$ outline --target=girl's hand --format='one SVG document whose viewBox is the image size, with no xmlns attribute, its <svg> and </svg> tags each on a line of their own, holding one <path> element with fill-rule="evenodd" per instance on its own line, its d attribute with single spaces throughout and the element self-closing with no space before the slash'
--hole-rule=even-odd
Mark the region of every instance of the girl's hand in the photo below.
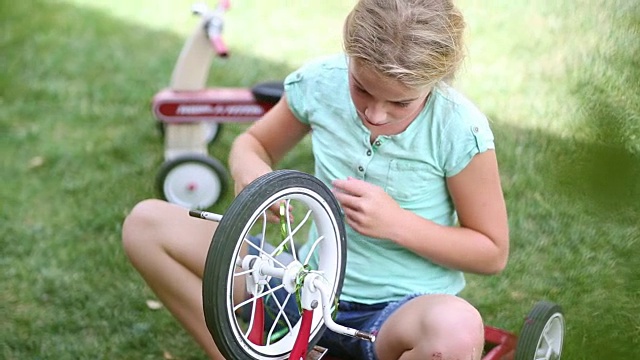
<svg viewBox="0 0 640 360">
<path fill-rule="evenodd" d="M 381 187 L 356 179 L 350 177 L 345 180 L 339 179 L 332 182 L 334 194 L 342 206 L 347 222 L 353 229 L 366 236 L 387 239 L 391 239 L 392 229 L 397 222 L 395 220 L 403 210 L 394 199 L 385 192 Z"/>
<path fill-rule="evenodd" d="M 283 200 L 273 204 L 269 207 L 266 213 L 267 217 L 267 221 L 273 223 L 279 223 L 281 218 L 281 203 L 284 203 L 284 200 Z M 237 180 L 234 184 L 234 188 L 236 196 L 251 182 L 242 183 Z M 289 219 L 293 221 L 293 206 L 289 205 Z"/>
<path fill-rule="evenodd" d="M 293 212 L 293 207 L 290 203 L 288 206 L 288 212 L 286 208 L 288 203 L 284 200 L 281 200 L 269 207 L 267 214 L 267 221 L 274 223 L 279 223 L 284 220 L 286 220 L 287 214 L 288 213 L 288 217 L 290 221 L 294 221 Z"/>
</svg>

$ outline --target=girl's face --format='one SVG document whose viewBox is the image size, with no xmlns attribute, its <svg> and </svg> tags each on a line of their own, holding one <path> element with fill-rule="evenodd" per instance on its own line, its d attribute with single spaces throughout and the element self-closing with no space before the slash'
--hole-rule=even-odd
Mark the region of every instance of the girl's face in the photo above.
<svg viewBox="0 0 640 360">
<path fill-rule="evenodd" d="M 384 135 L 392 135 L 400 133 L 405 130 L 423 108 L 427 97 L 430 91 L 410 88 L 397 81 L 383 77 L 375 71 L 352 60 L 349 66 L 349 84 L 351 97 L 357 112 L 364 125 L 371 131 L 373 136 Z"/>
</svg>

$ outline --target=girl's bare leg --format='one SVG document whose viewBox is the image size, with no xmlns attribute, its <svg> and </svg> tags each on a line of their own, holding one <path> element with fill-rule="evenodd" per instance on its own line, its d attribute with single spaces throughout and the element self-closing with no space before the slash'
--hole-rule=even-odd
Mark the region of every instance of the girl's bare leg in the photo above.
<svg viewBox="0 0 640 360">
<path fill-rule="evenodd" d="M 481 317 L 477 310 L 467 302 L 458 297 L 446 295 L 424 295 L 411 300 L 396 310 L 382 326 L 377 337 L 375 349 L 380 360 L 398 359 L 405 360 L 417 359 L 424 360 L 477 360 L 481 358 L 484 344 L 484 329 Z"/>
<path fill-rule="evenodd" d="M 213 341 L 205 323 L 201 297 L 202 277 L 207 251 L 217 224 L 212 222 L 190 217 L 186 209 L 158 200 L 145 200 L 136 205 L 124 221 L 122 233 L 123 244 L 126 252 L 132 263 L 165 306 L 181 323 L 212 359 L 223 359 Z"/>
</svg>

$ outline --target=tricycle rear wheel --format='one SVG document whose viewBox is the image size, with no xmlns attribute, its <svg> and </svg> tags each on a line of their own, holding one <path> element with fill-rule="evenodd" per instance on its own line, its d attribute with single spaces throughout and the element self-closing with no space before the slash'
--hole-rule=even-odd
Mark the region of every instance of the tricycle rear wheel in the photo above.
<svg viewBox="0 0 640 360">
<path fill-rule="evenodd" d="M 565 324 L 564 316 L 561 307 L 555 303 L 544 301 L 539 301 L 533 308 L 526 318 L 517 342 L 515 360 L 555 360 L 560 359 L 563 343 Z"/>
</svg>

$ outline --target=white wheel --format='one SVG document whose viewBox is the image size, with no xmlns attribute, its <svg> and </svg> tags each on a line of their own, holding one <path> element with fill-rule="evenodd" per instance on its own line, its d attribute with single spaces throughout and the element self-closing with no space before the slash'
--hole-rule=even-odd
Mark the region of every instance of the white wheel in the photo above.
<svg viewBox="0 0 640 360">
<path fill-rule="evenodd" d="M 517 342 L 515 360 L 556 360 L 560 359 L 562 350 L 565 327 L 565 322 L 562 310 L 558 305 L 549 302 L 541 301 L 536 304 L 527 317 Z"/>
<path fill-rule="evenodd" d="M 164 199 L 171 202 L 189 209 L 205 209 L 210 207 L 218 201 L 226 186 L 226 170 L 220 162 L 214 159 L 200 155 L 191 155 L 177 158 L 164 162 L 158 174 L 157 182 L 159 190 Z"/>
<path fill-rule="evenodd" d="M 245 188 L 233 202 L 220 221 L 207 255 L 203 277 L 203 302 L 205 318 L 209 331 L 226 359 L 286 359 L 291 352 L 301 325 L 298 304 L 300 277 L 312 270 L 321 272 L 331 288 L 330 306 L 334 305 L 341 289 L 346 263 L 346 247 L 344 226 L 338 204 L 330 190 L 317 178 L 297 171 L 281 170 L 264 175 Z M 313 312 L 309 349 L 318 341 L 325 328 L 320 305 Z M 316 226 L 315 236 L 306 247 L 308 251 L 299 253 L 299 246 L 307 240 L 307 230 L 312 221 Z M 267 213 L 273 206 L 282 213 L 279 223 L 267 222 Z M 287 262 L 282 258 L 287 253 Z"/>
</svg>

